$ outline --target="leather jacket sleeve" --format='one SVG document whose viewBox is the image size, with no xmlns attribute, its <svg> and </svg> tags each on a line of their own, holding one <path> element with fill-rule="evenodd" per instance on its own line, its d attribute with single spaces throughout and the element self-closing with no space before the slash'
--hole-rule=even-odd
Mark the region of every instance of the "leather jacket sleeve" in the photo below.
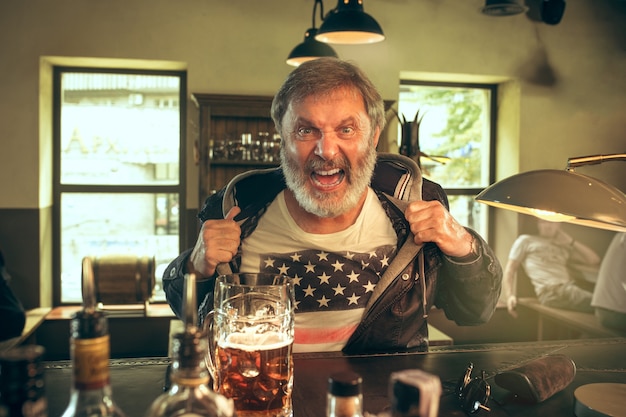
<svg viewBox="0 0 626 417">
<path fill-rule="evenodd" d="M 460 325 L 479 325 L 488 322 L 494 312 L 501 291 L 502 275 L 502 268 L 493 251 L 481 237 L 473 231 L 468 229 L 469 233 L 473 233 L 479 245 L 479 257 L 472 262 L 464 263 L 457 262 L 443 254 L 437 294 L 435 305 L 444 310 L 446 316 Z"/>
</svg>

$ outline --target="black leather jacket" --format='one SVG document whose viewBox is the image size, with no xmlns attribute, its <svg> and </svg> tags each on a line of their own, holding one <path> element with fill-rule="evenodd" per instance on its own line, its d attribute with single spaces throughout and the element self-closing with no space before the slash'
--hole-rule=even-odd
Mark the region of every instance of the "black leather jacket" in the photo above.
<svg viewBox="0 0 626 417">
<path fill-rule="evenodd" d="M 435 244 L 415 245 L 408 224 L 403 214 L 408 202 L 416 200 L 439 200 L 448 208 L 447 196 L 439 185 L 421 177 L 421 173 L 415 162 L 401 155 L 380 153 L 371 185 L 390 219 L 398 237 L 398 253 L 381 277 L 367 306 L 361 322 L 344 347 L 343 352 L 349 354 L 425 350 L 428 346 L 427 314 L 433 305 L 444 310 L 447 317 L 460 325 L 478 325 L 487 322 L 494 312 L 501 288 L 502 269 L 493 251 L 476 232 L 468 229 L 478 241 L 479 254 L 468 260 L 453 259 L 443 254 Z M 263 170 L 253 170 L 237 176 L 222 190 L 208 198 L 198 217 L 202 221 L 223 217 L 234 204 L 243 209 L 236 219 L 241 225 L 243 241 L 253 231 L 263 213 L 279 192 L 286 187 L 280 168 Z M 183 279 L 191 248 L 172 262 L 164 272 L 163 282 L 168 301 L 178 317 L 182 317 Z M 212 308 L 214 279 L 198 283 L 199 316 L 201 320 Z M 219 265 L 217 273 L 226 273 L 238 270 L 241 256 L 236 256 L 229 265 Z"/>
</svg>

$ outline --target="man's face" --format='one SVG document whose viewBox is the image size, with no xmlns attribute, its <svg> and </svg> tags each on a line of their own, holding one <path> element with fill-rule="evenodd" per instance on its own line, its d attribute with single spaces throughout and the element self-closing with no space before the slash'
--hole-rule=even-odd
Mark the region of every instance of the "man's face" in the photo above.
<svg viewBox="0 0 626 417">
<path fill-rule="evenodd" d="M 376 160 L 376 146 L 379 135 L 379 129 L 373 131 L 362 98 L 351 90 L 341 88 L 328 96 L 320 97 L 309 97 L 301 102 L 290 104 L 283 119 L 281 154 L 281 162 L 288 187 L 294 194 L 300 206 L 305 210 L 320 217 L 335 217 L 355 207 L 363 196 L 370 182 Z"/>
<path fill-rule="evenodd" d="M 537 219 L 537 226 L 539 235 L 547 238 L 551 238 L 555 237 L 560 228 L 560 224 L 555 222 L 545 221 L 547 220 Z"/>
</svg>

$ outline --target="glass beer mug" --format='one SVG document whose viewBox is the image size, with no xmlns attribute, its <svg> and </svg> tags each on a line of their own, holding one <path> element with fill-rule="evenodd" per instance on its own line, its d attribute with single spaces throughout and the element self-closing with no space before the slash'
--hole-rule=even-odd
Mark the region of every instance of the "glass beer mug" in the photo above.
<svg viewBox="0 0 626 417">
<path fill-rule="evenodd" d="M 217 276 L 214 293 L 214 310 L 207 315 L 205 323 L 209 340 L 209 351 L 206 362 L 211 372 L 215 391 L 233 400 L 238 417 L 281 417 L 292 416 L 293 358 L 292 352 L 294 336 L 294 289 L 290 278 L 282 275 L 245 273 Z"/>
</svg>

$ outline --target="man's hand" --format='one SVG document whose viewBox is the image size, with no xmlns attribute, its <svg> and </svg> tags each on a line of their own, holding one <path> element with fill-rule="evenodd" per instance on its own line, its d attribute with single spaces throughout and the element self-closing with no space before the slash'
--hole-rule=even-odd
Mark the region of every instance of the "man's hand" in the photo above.
<svg viewBox="0 0 626 417">
<path fill-rule="evenodd" d="M 517 297 L 514 295 L 510 295 L 507 299 L 507 310 L 510 315 L 515 318 L 517 318 L 518 314 L 516 310 L 517 301 Z"/>
<path fill-rule="evenodd" d="M 574 241 L 574 239 L 568 234 L 562 230 L 558 229 L 553 238 L 553 242 L 557 245 L 567 247 L 571 246 Z"/>
<path fill-rule="evenodd" d="M 239 225 L 232 219 L 242 211 L 239 207 L 235 206 L 227 213 L 225 220 L 208 220 L 203 223 L 195 246 L 191 253 L 187 268 L 190 273 L 194 272 L 200 277 L 209 277 L 214 274 L 218 264 L 231 261 L 234 256 L 237 252 L 240 242 L 240 237 L 241 231 Z"/>
<path fill-rule="evenodd" d="M 441 250 L 445 254 L 452 257 L 463 257 L 469 255 L 472 250 L 472 242 L 473 238 L 469 232 L 455 220 L 446 208 L 438 201 L 415 201 L 410 204 L 405 211 L 405 217 L 410 224 L 411 231 L 414 235 L 414 240 L 416 244 L 421 244 L 425 242 L 434 242 Z"/>
</svg>

